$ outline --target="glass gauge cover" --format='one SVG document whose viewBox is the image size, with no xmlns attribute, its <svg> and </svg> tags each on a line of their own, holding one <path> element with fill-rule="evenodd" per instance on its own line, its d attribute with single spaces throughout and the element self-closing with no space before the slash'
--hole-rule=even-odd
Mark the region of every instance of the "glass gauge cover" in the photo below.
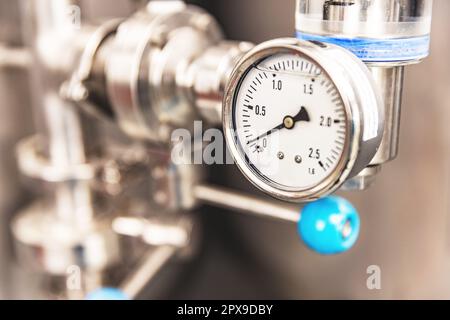
<svg viewBox="0 0 450 320">
<path fill-rule="evenodd" d="M 347 177 L 366 166 L 375 152 L 381 138 L 381 106 L 369 73 L 364 65 L 351 54 L 340 48 L 289 39 L 269 42 L 257 47 L 243 58 L 233 73 L 225 98 L 224 125 L 227 141 L 238 166 L 247 178 L 262 190 L 278 198 L 296 201 L 306 201 L 315 199 L 336 189 Z M 357 163 L 364 150 L 365 163 Z M 345 56 L 346 62 L 351 68 L 346 65 L 341 56 Z M 331 55 L 331 51 L 340 53 Z"/>
</svg>

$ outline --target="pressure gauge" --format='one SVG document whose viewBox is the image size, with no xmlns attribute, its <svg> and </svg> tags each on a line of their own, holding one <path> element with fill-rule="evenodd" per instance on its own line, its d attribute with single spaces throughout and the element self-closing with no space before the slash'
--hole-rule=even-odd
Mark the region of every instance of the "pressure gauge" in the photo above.
<svg viewBox="0 0 450 320">
<path fill-rule="evenodd" d="M 223 122 L 227 143 L 240 170 L 259 189 L 277 198 L 296 202 L 311 201 L 335 191 L 347 179 L 357 174 L 369 164 L 381 142 L 383 127 L 383 107 L 368 68 L 350 52 L 340 47 L 323 43 L 302 41 L 290 38 L 270 41 L 257 46 L 242 58 L 232 73 L 224 99 Z"/>
</svg>

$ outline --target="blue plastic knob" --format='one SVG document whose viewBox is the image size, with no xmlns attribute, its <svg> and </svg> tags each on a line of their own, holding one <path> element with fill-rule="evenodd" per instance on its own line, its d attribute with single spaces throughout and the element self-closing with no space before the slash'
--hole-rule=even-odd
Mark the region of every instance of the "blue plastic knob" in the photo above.
<svg viewBox="0 0 450 320">
<path fill-rule="evenodd" d="M 129 300 L 129 297 L 122 291 L 118 289 L 105 287 L 106 288 L 101 288 L 93 291 L 89 293 L 86 297 L 87 300 Z"/>
<path fill-rule="evenodd" d="M 327 255 L 340 253 L 349 250 L 355 243 L 359 235 L 360 223 L 359 217 L 357 212 L 350 202 L 343 198 L 335 196 L 329 196 L 307 204 L 302 208 L 301 217 L 298 223 L 298 231 L 300 236 L 306 245 L 313 250 L 321 254 Z"/>
</svg>

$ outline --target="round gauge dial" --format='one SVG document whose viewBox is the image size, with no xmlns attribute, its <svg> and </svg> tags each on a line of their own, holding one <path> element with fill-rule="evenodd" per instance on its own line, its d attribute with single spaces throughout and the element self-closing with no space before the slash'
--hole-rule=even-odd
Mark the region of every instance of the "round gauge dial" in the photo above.
<svg viewBox="0 0 450 320">
<path fill-rule="evenodd" d="M 233 124 L 239 148 L 249 168 L 269 182 L 285 190 L 302 190 L 310 188 L 318 184 L 334 171 L 343 154 L 347 130 L 345 107 L 338 90 L 325 71 L 313 61 L 299 54 L 290 54 L 283 53 L 273 55 L 259 61 L 247 70 L 238 87 L 233 104 Z"/>
<path fill-rule="evenodd" d="M 368 166 L 380 145 L 383 129 L 383 105 L 369 70 L 358 58 L 343 48 L 328 44 L 286 38 L 266 42 L 254 48 L 241 59 L 232 73 L 224 96 L 223 123 L 227 144 L 239 168 L 246 178 L 263 191 L 277 198 L 292 201 L 310 201 L 333 192 L 347 180 Z"/>
</svg>

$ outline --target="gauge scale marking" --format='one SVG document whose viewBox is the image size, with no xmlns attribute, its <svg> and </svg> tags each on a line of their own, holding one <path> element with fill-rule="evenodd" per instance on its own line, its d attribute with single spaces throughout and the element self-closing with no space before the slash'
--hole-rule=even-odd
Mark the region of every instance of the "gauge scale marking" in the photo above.
<svg viewBox="0 0 450 320">
<path fill-rule="evenodd" d="M 289 191 L 302 191 L 316 186 L 328 177 L 337 167 L 344 153 L 347 133 L 347 122 L 344 104 L 340 93 L 326 72 L 315 62 L 303 55 L 291 53 L 278 53 L 265 58 L 252 65 L 241 78 L 234 96 L 232 114 L 234 132 L 239 151 L 250 169 L 263 180 L 277 188 Z"/>
</svg>

